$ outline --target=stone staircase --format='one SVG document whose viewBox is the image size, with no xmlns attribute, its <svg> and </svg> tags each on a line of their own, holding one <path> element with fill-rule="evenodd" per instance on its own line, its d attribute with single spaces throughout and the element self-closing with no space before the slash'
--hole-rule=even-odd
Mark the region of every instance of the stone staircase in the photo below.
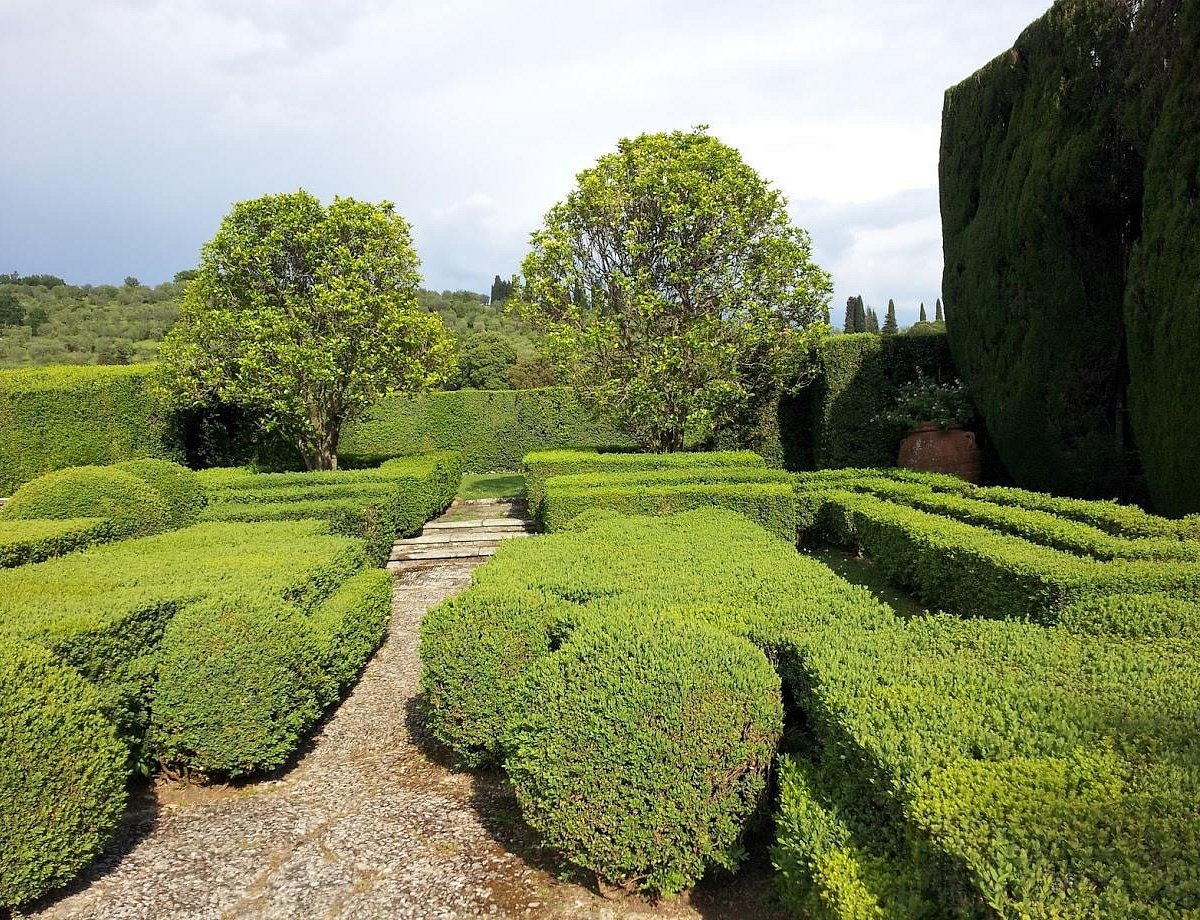
<svg viewBox="0 0 1200 920">
<path fill-rule="evenodd" d="M 523 499 L 485 499 L 481 500 L 456 500 L 442 516 L 426 524 L 418 536 L 395 542 L 387 568 L 394 571 L 425 567 L 449 560 L 483 560 L 493 555 L 497 546 L 504 540 L 529 537 L 537 532 L 536 524 L 528 515 L 527 505 Z"/>
</svg>

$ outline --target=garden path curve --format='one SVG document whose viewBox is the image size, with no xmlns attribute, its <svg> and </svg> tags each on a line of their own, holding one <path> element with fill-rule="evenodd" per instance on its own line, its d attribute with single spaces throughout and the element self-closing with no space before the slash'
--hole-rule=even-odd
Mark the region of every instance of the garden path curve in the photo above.
<svg viewBox="0 0 1200 920">
<path fill-rule="evenodd" d="M 294 766 L 277 778 L 241 786 L 200 787 L 163 783 L 134 802 L 117 847 L 65 893 L 27 916 L 115 920 L 163 918 L 456 918 L 460 917 L 575 918 L 769 918 L 767 872 L 750 872 L 729 883 L 703 886 L 689 898 L 654 907 L 639 901 L 610 901 L 583 884 L 558 878 L 521 821 L 513 795 L 500 774 L 458 771 L 424 734 L 416 702 L 419 674 L 419 623 L 428 608 L 463 589 L 484 557 L 429 560 L 422 566 L 407 565 L 398 575 L 389 637 L 369 663 L 354 690 L 327 721 Z M 461 508 L 448 517 L 463 520 Z"/>
</svg>

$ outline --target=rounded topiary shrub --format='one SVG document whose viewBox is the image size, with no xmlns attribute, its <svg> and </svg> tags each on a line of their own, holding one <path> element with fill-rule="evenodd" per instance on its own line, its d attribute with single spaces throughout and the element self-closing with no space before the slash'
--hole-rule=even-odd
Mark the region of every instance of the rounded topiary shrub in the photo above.
<svg viewBox="0 0 1200 920">
<path fill-rule="evenodd" d="M 170 461 L 157 459 L 143 459 L 115 463 L 115 468 L 134 475 L 158 491 L 170 509 L 173 527 L 185 527 L 197 522 L 201 511 L 207 503 L 207 493 L 199 478 L 194 472 L 179 464 Z"/>
<path fill-rule="evenodd" d="M 524 683 L 524 705 L 508 731 L 506 766 L 527 822 L 571 863 L 594 871 L 601 880 L 623 887 L 671 895 L 697 882 L 710 864 L 733 868 L 741 856 L 740 840 L 746 821 L 758 807 L 782 730 L 781 682 L 760 649 L 713 627 L 669 621 L 639 623 L 622 619 L 578 628 L 556 652 L 534 667 Z"/>
<path fill-rule="evenodd" d="M 48 652 L 31 644 L 9 640 L 0 642 L 0 796 L 0 909 L 24 903 L 64 884 L 99 853 L 120 818 L 125 804 L 127 749 L 118 741 L 114 727 L 101 713 L 101 701 L 96 689 L 71 669 L 55 664 Z"/>
<path fill-rule="evenodd" d="M 324 680 L 320 646 L 305 614 L 278 599 L 254 598 L 220 598 L 194 604 L 181 612 L 168 624 L 161 643 L 149 742 L 155 758 L 163 764 L 205 775 L 236 776 L 275 769 L 286 763 L 321 713 L 319 698 Z"/>
<path fill-rule="evenodd" d="M 0 510 L 0 519 L 43 519 L 102 518 L 112 520 L 114 531 L 122 537 L 143 536 L 163 531 L 170 527 L 172 518 L 170 507 L 158 491 L 143 480 L 125 471 L 109 467 L 83 466 L 56 471 L 42 476 L 22 486 Z"/>
<path fill-rule="evenodd" d="M 500 586 L 476 586 L 469 592 L 442 603 L 427 614 L 421 625 L 422 692 L 426 727 L 437 740 L 453 749 L 463 763 L 474 766 L 498 762 L 501 758 L 504 729 L 519 703 L 521 680 L 533 664 L 549 655 L 556 638 L 570 626 L 563 621 L 573 612 L 538 592 Z"/>
</svg>

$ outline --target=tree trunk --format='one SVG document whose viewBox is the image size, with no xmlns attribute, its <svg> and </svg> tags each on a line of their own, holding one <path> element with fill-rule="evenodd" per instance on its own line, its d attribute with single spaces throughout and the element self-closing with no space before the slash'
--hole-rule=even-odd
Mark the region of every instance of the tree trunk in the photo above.
<svg viewBox="0 0 1200 920">
<path fill-rule="evenodd" d="M 337 428 L 333 427 L 301 439 L 298 445 L 308 471 L 332 471 L 338 469 L 337 450 L 340 432 Z"/>
</svg>

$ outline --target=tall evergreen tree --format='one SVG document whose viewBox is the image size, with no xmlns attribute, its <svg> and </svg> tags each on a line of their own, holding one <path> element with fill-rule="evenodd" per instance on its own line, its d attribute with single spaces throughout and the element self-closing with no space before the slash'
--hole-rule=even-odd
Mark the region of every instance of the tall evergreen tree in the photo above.
<svg viewBox="0 0 1200 920">
<path fill-rule="evenodd" d="M 899 329 L 896 314 L 894 300 L 889 299 L 887 314 L 883 325 L 880 332 L 884 335 L 894 335 L 898 333 Z"/>
<path fill-rule="evenodd" d="M 935 322 L 939 323 L 944 322 L 944 314 L 942 301 L 938 298 L 936 302 L 935 311 Z"/>
<path fill-rule="evenodd" d="M 872 308 L 866 310 L 866 327 L 865 331 L 877 334 L 880 332 L 880 325 L 876 311 Z"/>
<path fill-rule="evenodd" d="M 855 323 L 855 311 L 856 297 L 849 297 L 846 302 L 846 308 L 843 326 L 843 332 L 848 334 L 856 332 Z"/>
<path fill-rule="evenodd" d="M 926 308 L 923 302 L 921 302 L 919 312 L 919 322 L 924 323 L 928 323 Z"/>
<path fill-rule="evenodd" d="M 867 332 L 865 304 L 862 296 L 860 295 L 855 298 L 855 332 Z"/>
</svg>

